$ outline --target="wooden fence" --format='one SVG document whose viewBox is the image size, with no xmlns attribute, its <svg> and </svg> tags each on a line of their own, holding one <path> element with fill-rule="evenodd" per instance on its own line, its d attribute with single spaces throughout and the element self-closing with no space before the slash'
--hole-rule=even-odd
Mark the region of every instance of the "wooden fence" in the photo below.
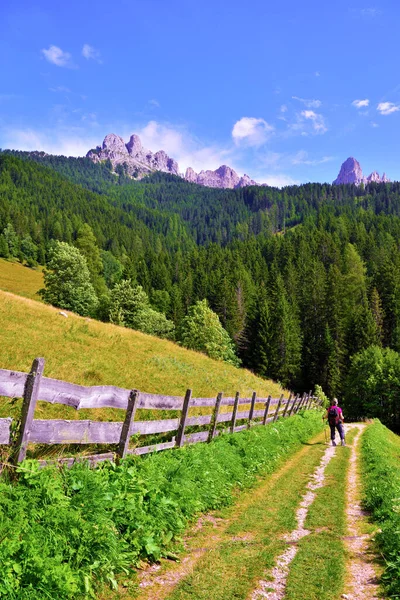
<svg viewBox="0 0 400 600">
<path fill-rule="evenodd" d="M 194 398 L 191 390 L 187 390 L 184 397 L 156 395 L 135 390 L 128 390 L 112 386 L 98 386 L 88 387 L 44 377 L 44 358 L 35 358 L 30 374 L 0 369 L 0 395 L 10 398 L 23 397 L 23 403 L 18 430 L 12 436 L 12 418 L 0 418 L 0 444 L 11 446 L 11 463 L 16 464 L 25 459 L 28 444 L 115 444 L 115 452 L 82 457 L 91 463 L 122 458 L 129 454 L 138 455 L 199 442 L 209 442 L 219 433 L 217 423 L 227 423 L 224 431 L 232 433 L 248 428 L 255 424 L 265 424 L 296 413 L 301 409 L 308 409 L 319 405 L 319 401 L 310 394 L 291 396 L 286 401 L 283 396 L 279 398 L 258 398 L 254 391 L 251 398 L 240 398 L 238 391 L 234 397 L 224 397 L 221 392 L 214 398 Z M 124 422 L 102 422 L 87 420 L 51 420 L 33 419 L 37 400 L 70 406 L 76 409 L 117 408 L 126 410 Z M 174 432 L 171 441 L 129 449 L 130 437 L 135 434 L 147 435 Z M 134 421 L 137 409 L 180 411 L 180 417 L 157 420 Z M 189 410 L 197 407 L 208 408 L 211 414 L 189 417 Z M 206 428 L 195 433 L 186 434 L 186 428 L 195 426 Z M 76 461 L 76 457 L 60 459 L 55 462 L 71 464 Z M 221 411 L 221 407 L 233 407 L 227 412 Z M 260 404 L 264 407 L 260 410 L 255 407 Z M 45 465 L 50 461 L 38 461 Z M 237 425 L 239 420 L 246 423 Z"/>
</svg>

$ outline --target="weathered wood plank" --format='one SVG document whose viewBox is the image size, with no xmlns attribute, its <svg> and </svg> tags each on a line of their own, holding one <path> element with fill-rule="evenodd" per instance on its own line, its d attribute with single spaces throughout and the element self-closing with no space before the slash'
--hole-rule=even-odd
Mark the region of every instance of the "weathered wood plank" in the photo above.
<svg viewBox="0 0 400 600">
<path fill-rule="evenodd" d="M 101 454 L 84 456 L 64 458 L 49 460 L 37 460 L 41 468 L 49 466 L 62 466 L 71 467 L 77 463 L 83 463 L 87 462 L 90 466 L 94 466 L 99 463 L 108 460 L 113 462 L 116 454 L 112 453 L 105 453 Z"/>
<path fill-rule="evenodd" d="M 208 442 L 211 442 L 212 440 L 215 435 L 219 412 L 222 399 L 222 392 L 218 392 L 217 396 L 210 426 L 209 431 Z"/>
<path fill-rule="evenodd" d="M 114 408 L 127 409 L 130 391 L 125 389 L 114 386 L 95 386 L 89 387 L 51 378 L 42 377 L 38 399 L 53 404 L 64 404 L 78 409 L 101 408 Z M 0 395 L 8 397 L 22 397 L 25 383 L 28 375 L 23 373 L 10 371 L 0 370 Z M 149 394 L 141 392 L 138 408 L 161 410 L 167 409 L 180 410 L 183 404 L 183 397 L 168 396 Z"/>
<path fill-rule="evenodd" d="M 215 398 L 192 398 L 191 407 L 215 407 Z M 231 397 L 224 397 L 221 402 L 221 406 L 230 406 L 234 407 L 235 402 L 235 398 Z M 239 405 L 251 405 L 252 398 L 239 398 Z M 264 404 L 266 400 L 265 398 L 257 398 L 256 404 Z M 278 404 L 278 399 L 271 399 L 271 404 Z"/>
<path fill-rule="evenodd" d="M 290 402 L 292 398 L 292 394 L 291 394 L 288 401 L 287 408 L 287 416 L 289 417 L 291 416 L 291 412 L 293 407 L 296 400 L 296 396 L 294 397 L 293 398 L 292 405 L 290 408 Z"/>
<path fill-rule="evenodd" d="M 279 400 L 275 413 L 274 418 L 274 422 L 277 421 L 277 420 L 279 416 L 279 412 L 283 398 L 283 394 L 282 394 Z"/>
<path fill-rule="evenodd" d="M 54 404 L 64 404 L 78 409 L 89 408 L 116 408 L 127 409 L 130 391 L 113 386 L 96 386 L 88 387 L 55 379 L 44 377 L 42 380 L 39 399 Z"/>
<path fill-rule="evenodd" d="M 3 396 L 11 398 L 22 398 L 28 374 L 22 372 L 0 369 L 0 396 Z"/>
<path fill-rule="evenodd" d="M 174 448 L 176 444 L 174 437 L 172 441 L 157 444 L 148 446 L 140 447 L 130 450 L 128 450 L 127 454 L 140 455 L 148 454 L 148 453 L 161 451 L 162 450 Z"/>
<path fill-rule="evenodd" d="M 188 417 L 187 421 L 186 422 L 186 426 L 196 426 L 209 425 L 211 421 L 212 417 L 211 413 L 210 415 L 205 415 L 192 417 Z M 224 413 L 225 416 L 229 417 L 229 413 Z"/>
<path fill-rule="evenodd" d="M 252 427 L 251 426 L 251 422 L 253 418 L 256 400 L 256 394 L 255 390 L 252 394 L 251 404 L 250 407 L 248 419 L 248 428 Z"/>
<path fill-rule="evenodd" d="M 238 426 L 235 427 L 234 432 L 237 432 L 242 431 L 247 429 L 247 423 L 246 425 L 242 425 Z"/>
<path fill-rule="evenodd" d="M 235 397 L 230 426 L 230 432 L 233 433 L 236 425 L 236 422 L 240 397 L 239 391 L 237 391 L 235 395 Z"/>
<path fill-rule="evenodd" d="M 87 420 L 79 420 L 75 421 L 63 420 L 34 420 L 32 424 L 30 440 L 33 443 L 58 444 L 88 444 L 92 443 L 107 444 L 117 444 L 120 440 L 123 423 L 119 422 L 99 422 Z"/>
<path fill-rule="evenodd" d="M 5 445 L 9 445 L 11 441 L 10 438 L 11 430 L 12 418 L 0 418 L 0 446 L 1 444 Z"/>
<path fill-rule="evenodd" d="M 121 429 L 121 434 L 119 442 L 116 453 L 119 459 L 125 458 L 129 446 L 130 434 L 130 430 L 136 414 L 137 406 L 139 399 L 139 393 L 136 389 L 131 391 L 128 403 L 125 419 Z"/>
<path fill-rule="evenodd" d="M 297 413 L 302 409 L 307 396 L 306 393 L 303 393 L 303 394 L 296 410 L 296 414 Z"/>
<path fill-rule="evenodd" d="M 23 397 L 23 401 L 20 426 L 12 453 L 11 461 L 15 464 L 17 464 L 25 459 L 27 447 L 30 439 L 31 427 L 33 421 L 34 413 L 39 394 L 39 389 L 42 377 L 45 362 L 43 358 L 35 358 L 32 364 L 31 370 L 28 377 L 27 376 Z"/>
<path fill-rule="evenodd" d="M 105 422 L 86 420 L 41 420 L 39 419 L 32 422 L 30 441 L 34 443 L 63 444 L 75 443 L 80 444 L 99 443 L 108 444 L 117 444 L 120 440 L 123 422 Z M 155 421 L 137 421 L 132 423 L 129 435 L 133 435 L 137 433 L 144 435 L 158 433 L 164 433 L 177 430 L 179 423 L 179 419 L 167 419 Z M 207 424 L 211 421 L 211 416 L 206 416 L 202 417 L 193 417 L 187 420 L 187 425 L 196 425 Z"/>
<path fill-rule="evenodd" d="M 286 403 L 285 404 L 284 410 L 282 416 L 283 419 L 286 415 L 290 402 L 292 396 L 291 392 L 289 396 L 289 397 Z"/>
<path fill-rule="evenodd" d="M 265 404 L 265 409 L 263 417 L 263 425 L 265 425 L 267 424 L 269 409 L 271 401 L 271 396 L 269 396 Z"/>
<path fill-rule="evenodd" d="M 207 442 L 209 437 L 209 432 L 207 431 L 201 431 L 203 432 L 199 432 L 191 434 L 185 436 L 184 441 L 185 444 L 189 444 L 201 442 Z"/>
<path fill-rule="evenodd" d="M 299 397 L 298 393 L 295 397 L 292 405 L 289 412 L 289 417 L 291 416 L 293 412 L 296 405 L 296 403 Z"/>
<path fill-rule="evenodd" d="M 182 412 L 176 436 L 176 447 L 182 447 L 184 442 L 184 433 L 188 417 L 188 413 L 190 405 L 192 390 L 188 389 L 186 392 L 183 404 Z"/>
</svg>

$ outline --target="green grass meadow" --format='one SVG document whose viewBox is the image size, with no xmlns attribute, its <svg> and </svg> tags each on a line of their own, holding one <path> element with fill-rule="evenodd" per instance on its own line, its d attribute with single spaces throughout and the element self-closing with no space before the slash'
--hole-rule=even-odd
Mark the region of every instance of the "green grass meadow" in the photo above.
<svg viewBox="0 0 400 600">
<path fill-rule="evenodd" d="M 0 289 L 29 298 L 39 300 L 39 297 L 37 293 L 43 286 L 43 275 L 40 267 L 36 269 L 29 268 L 17 262 L 10 261 L 0 258 Z"/>
<path fill-rule="evenodd" d="M 68 313 L 68 319 L 61 315 L 59 310 L 36 301 L 0 291 L 0 368 L 28 372 L 35 357 L 45 357 L 45 376 L 85 385 L 113 385 L 128 389 L 135 388 L 148 393 L 183 396 L 188 388 L 193 389 L 193 397 L 215 397 L 220 390 L 226 395 L 233 396 L 237 390 L 243 396 L 250 397 L 254 390 L 260 397 L 277 397 L 284 391 L 279 385 L 269 380 L 265 380 L 244 369 L 236 368 L 220 361 L 214 361 L 203 354 L 185 349 L 174 343 L 121 327 L 92 320 Z M 79 412 L 64 406 L 39 403 L 38 413 L 41 417 L 80 418 L 120 419 L 123 412 L 107 409 Z M 0 402 L 0 417 L 11 416 L 19 410 L 18 406 L 14 408 L 9 400 L 3 398 Z"/>
<path fill-rule="evenodd" d="M 382 578 L 387 598 L 400 598 L 400 468 L 400 437 L 390 431 L 377 420 L 367 427 L 361 439 L 363 499 L 365 508 L 371 513 L 371 518 L 379 526 L 379 531 L 375 536 L 375 543 L 377 554 L 380 554 L 384 561 L 384 572 Z"/>
</svg>

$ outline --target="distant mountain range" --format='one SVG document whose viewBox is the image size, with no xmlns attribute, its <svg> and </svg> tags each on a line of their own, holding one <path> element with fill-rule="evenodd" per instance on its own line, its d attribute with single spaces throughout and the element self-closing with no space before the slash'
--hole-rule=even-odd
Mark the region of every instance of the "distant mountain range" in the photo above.
<svg viewBox="0 0 400 600">
<path fill-rule="evenodd" d="M 333 182 L 334 185 L 347 184 L 351 184 L 360 185 L 361 183 L 366 184 L 373 182 L 379 183 L 386 182 L 390 182 L 385 173 L 381 177 L 377 171 L 372 172 L 369 176 L 365 177 L 363 174 L 360 164 L 355 158 L 349 157 L 342 165 L 337 178 Z"/>
<path fill-rule="evenodd" d="M 131 135 L 129 142 L 125 143 L 121 137 L 112 133 L 105 137 L 102 146 L 89 151 L 86 156 L 94 162 L 103 161 L 109 159 L 115 171 L 120 164 L 128 174 L 139 179 L 145 175 L 155 171 L 160 171 L 179 176 L 190 182 L 213 188 L 227 188 L 234 189 L 258 184 L 247 175 L 239 176 L 231 167 L 223 165 L 214 171 L 208 170 L 197 173 L 189 166 L 185 174 L 180 173 L 177 161 L 169 157 L 163 149 L 154 153 L 144 148 L 138 135 Z"/>
<path fill-rule="evenodd" d="M 160 171 L 182 177 L 186 181 L 213 188 L 226 188 L 233 189 L 256 185 L 266 186 L 267 184 L 259 184 L 246 175 L 240 176 L 229 166 L 223 165 L 214 171 L 210 170 L 203 170 L 197 173 L 190 167 L 186 169 L 186 174 L 180 173 L 177 161 L 167 155 L 163 149 L 154 153 L 144 148 L 138 135 L 132 134 L 127 144 L 119 135 L 111 133 L 105 137 L 102 145 L 89 151 L 86 156 L 94 162 L 99 162 L 109 159 L 115 172 L 122 168 L 129 175 L 140 180 L 142 177 L 155 171 Z M 333 182 L 334 185 L 347 184 L 360 184 L 391 182 L 384 172 L 382 176 L 376 171 L 365 177 L 359 162 L 354 157 L 349 157 L 341 166 L 338 176 Z"/>
</svg>

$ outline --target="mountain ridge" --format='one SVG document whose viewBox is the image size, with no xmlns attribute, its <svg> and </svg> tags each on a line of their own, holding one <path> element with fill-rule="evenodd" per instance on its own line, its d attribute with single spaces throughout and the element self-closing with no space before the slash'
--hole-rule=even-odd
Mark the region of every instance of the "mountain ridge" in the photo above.
<svg viewBox="0 0 400 600">
<path fill-rule="evenodd" d="M 144 148 L 138 135 L 132 134 L 127 144 L 119 135 L 112 133 L 105 136 L 102 145 L 90 150 L 85 156 L 95 162 L 110 160 L 114 170 L 118 171 L 122 169 L 126 174 L 139 180 L 144 176 L 155 171 L 159 171 L 179 176 L 187 181 L 208 187 L 234 189 L 255 185 L 260 185 L 247 175 L 239 176 L 234 169 L 226 165 L 221 165 L 217 170 L 203 170 L 197 173 L 189 166 L 184 174 L 180 173 L 178 164 L 176 160 L 168 156 L 164 150 L 160 150 L 154 153 Z"/>
</svg>

